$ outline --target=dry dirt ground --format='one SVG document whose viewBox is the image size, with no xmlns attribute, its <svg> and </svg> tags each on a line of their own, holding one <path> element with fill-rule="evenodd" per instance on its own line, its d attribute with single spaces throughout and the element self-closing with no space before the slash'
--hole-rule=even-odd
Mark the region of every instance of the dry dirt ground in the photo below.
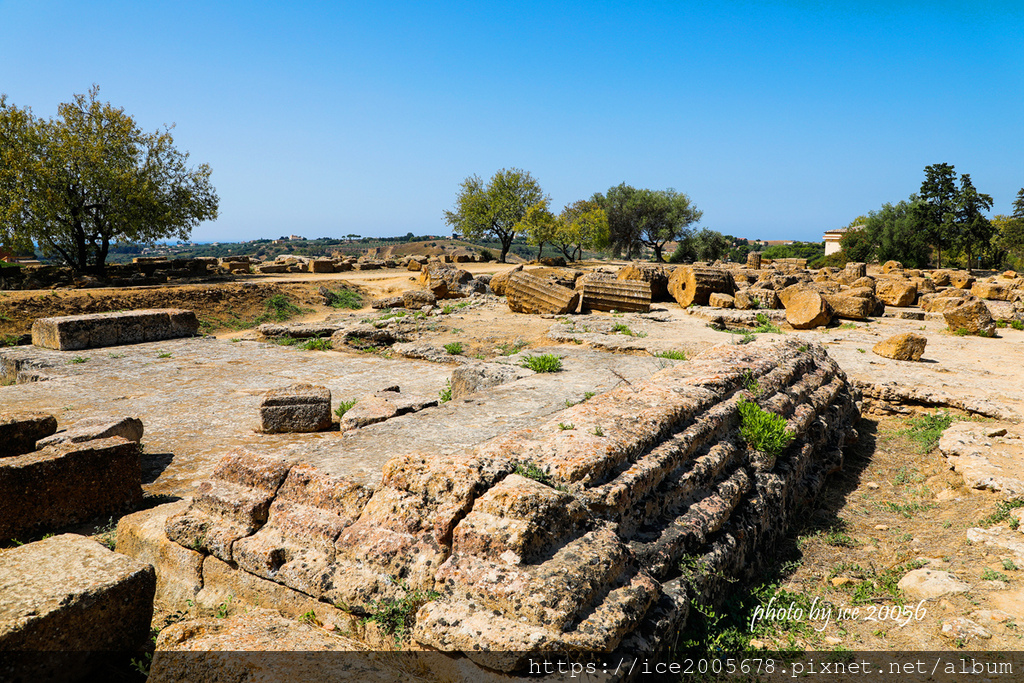
<svg viewBox="0 0 1024 683">
<path fill-rule="evenodd" d="M 731 616 L 749 619 L 749 608 L 776 598 L 775 605 L 803 607 L 805 617 L 772 623 L 764 619 L 758 628 L 739 627 L 721 614 L 709 616 L 712 629 L 702 642 L 729 637 L 768 647 L 793 647 L 814 650 L 1024 650 L 1024 558 L 967 540 L 968 528 L 1010 523 L 996 493 L 968 489 L 931 442 L 919 436 L 915 420 L 944 412 L 933 408 L 909 407 L 904 414 L 866 414 L 859 423 L 860 441 L 846 452 L 845 468 L 831 479 L 817 506 L 779 552 L 780 564 L 761 587 L 735 586 L 734 594 L 747 612 L 733 604 Z M 969 394 L 1004 408 L 1007 414 L 1024 413 L 1024 333 L 1004 328 L 997 339 L 965 338 L 948 334 L 941 320 L 909 321 L 888 318 L 807 332 L 782 331 L 783 336 L 824 343 L 851 378 L 877 383 L 920 384 L 937 393 Z M 265 299 L 282 293 L 304 310 L 295 320 L 317 320 L 339 311 L 323 306 L 317 288 L 356 288 L 369 298 L 397 293 L 414 286 L 415 274 L 404 271 L 358 271 L 337 275 L 255 277 L 230 284 L 151 287 L 128 290 L 92 290 L 0 293 L 0 336 L 25 334 L 36 317 L 143 307 L 170 306 L 192 308 L 222 344 L 258 338 L 251 324 L 266 312 Z M 672 350 L 692 355 L 713 344 L 742 342 L 743 336 L 709 329 L 698 311 L 686 311 L 673 304 L 659 304 L 651 316 L 599 314 L 567 318 L 568 337 L 558 344 L 547 335 L 561 320 L 512 313 L 498 300 L 443 315 L 424 337 L 434 346 L 460 341 L 466 357 L 492 359 L 519 348 L 560 347 L 649 357 Z M 906 599 L 894 586 L 901 576 L 916 566 L 952 572 L 971 589 L 919 604 Z M 873 342 L 902 331 L 920 331 L 930 339 L 923 363 L 901 363 L 873 355 Z M 983 638 L 941 634 L 942 622 L 957 617 L 968 617 L 988 629 Z M 9 409 L 18 403 L 19 386 L 0 388 L 0 406 Z M 470 263 L 472 272 L 494 272 L 506 266 Z M 322 354 L 341 362 L 358 356 L 347 350 Z M 351 315 L 370 318 L 378 313 L 366 308 Z M 952 409 L 953 419 L 980 419 Z M 816 598 L 817 618 L 808 612 Z M 618 324 L 629 330 L 608 334 Z"/>
</svg>

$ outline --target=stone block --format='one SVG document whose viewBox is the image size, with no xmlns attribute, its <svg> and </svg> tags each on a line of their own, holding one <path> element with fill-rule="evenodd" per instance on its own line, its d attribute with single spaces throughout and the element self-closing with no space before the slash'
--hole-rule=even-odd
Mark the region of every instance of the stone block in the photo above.
<svg viewBox="0 0 1024 683">
<path fill-rule="evenodd" d="M 827 324 L 832 320 L 833 311 L 822 294 L 817 291 L 801 285 L 793 285 L 784 291 L 781 297 L 785 306 L 787 321 L 796 329 L 809 329 Z"/>
<path fill-rule="evenodd" d="M 311 432 L 324 431 L 331 428 L 332 422 L 330 407 L 331 393 L 326 387 L 300 383 L 283 388 L 268 391 L 262 400 L 260 406 L 260 430 L 266 433 Z"/>
<path fill-rule="evenodd" d="M 61 443 L 79 443 L 92 440 L 108 438 L 117 436 L 129 441 L 140 442 L 143 432 L 143 424 L 140 419 L 132 417 L 115 418 L 111 417 L 92 417 L 80 420 L 66 430 L 62 430 L 38 442 L 36 448 L 40 448 Z"/>
<path fill-rule="evenodd" d="M 156 578 L 151 566 L 107 549 L 95 541 L 78 535 L 66 534 L 4 551 L 0 555 L 0 652 L 6 653 L 0 660 L 0 679 L 14 681 L 71 681 L 85 679 L 112 652 L 128 652 L 142 648 L 149 637 Z"/>
<path fill-rule="evenodd" d="M 111 313 L 88 314 L 37 319 L 32 325 L 32 343 L 37 346 L 59 350 L 75 350 L 140 343 L 193 336 L 198 332 L 199 325 L 198 320 L 192 311 L 180 309 L 146 309 Z"/>
<path fill-rule="evenodd" d="M 573 290 L 521 271 L 512 273 L 504 285 L 504 290 L 510 310 L 521 313 L 563 314 L 575 311 L 579 301 L 580 293 Z M 492 289 L 494 285 L 494 279 L 492 279 Z"/>
<path fill-rule="evenodd" d="M 726 269 L 701 266 L 679 266 L 674 270 L 669 278 L 668 287 L 669 292 L 679 305 L 685 308 L 692 304 L 701 305 L 708 305 L 710 294 L 717 292 L 721 293 L 732 294 L 736 289 L 734 280 L 731 273 Z"/>
<path fill-rule="evenodd" d="M 51 415 L 40 413 L 6 413 L 0 415 L 0 458 L 10 457 L 23 454 L 35 450 L 35 445 L 37 441 L 53 434 L 57 428 L 57 420 Z"/>
<path fill-rule="evenodd" d="M 711 293 L 709 297 L 709 301 L 708 305 L 715 308 L 734 308 L 735 302 L 733 295 L 722 293 Z"/>
<path fill-rule="evenodd" d="M 911 333 L 906 333 L 893 336 L 877 343 L 872 349 L 875 354 L 891 359 L 905 361 L 920 361 L 927 344 L 927 337 Z"/>
<path fill-rule="evenodd" d="M 138 505 L 142 500 L 140 452 L 138 444 L 118 437 L 80 443 L 61 444 L 18 456 L 0 460 L 0 539 L 11 539 L 29 533 L 59 528 L 97 517 L 122 513 Z"/>
<path fill-rule="evenodd" d="M 204 555 L 169 540 L 164 532 L 167 518 L 185 511 L 190 504 L 189 500 L 181 500 L 123 516 L 117 526 L 117 552 L 153 566 L 156 574 L 156 585 L 155 600 L 171 612 L 185 605 L 187 600 L 193 600 L 202 588 L 202 568 Z"/>
<path fill-rule="evenodd" d="M 989 335 L 994 335 L 996 327 L 994 321 L 988 308 L 981 299 L 973 299 L 963 300 L 956 306 L 943 311 L 943 315 L 949 329 L 954 332 L 964 328 L 970 335 L 982 332 Z"/>
<path fill-rule="evenodd" d="M 647 281 L 624 279 L 615 280 L 609 279 L 585 277 L 576 287 L 581 296 L 581 308 L 591 310 L 629 312 L 649 312 L 652 298 L 651 286 Z"/>
<path fill-rule="evenodd" d="M 411 290 L 403 293 L 402 298 L 402 306 L 408 309 L 419 309 L 425 306 L 431 306 L 436 304 L 437 298 L 431 290 Z"/>
<path fill-rule="evenodd" d="M 646 282 L 650 285 L 651 301 L 666 301 L 671 299 L 668 290 L 669 271 L 668 273 L 663 265 L 634 262 L 622 268 L 615 277 L 619 280 L 632 280 Z"/>
<path fill-rule="evenodd" d="M 329 259 L 313 259 L 308 263 L 309 272 L 314 273 L 333 273 L 335 270 L 333 261 Z"/>
<path fill-rule="evenodd" d="M 875 294 L 882 302 L 889 306 L 904 307 L 911 306 L 915 302 L 917 295 L 917 288 L 913 283 L 908 280 L 896 279 L 881 279 L 876 282 Z"/>
</svg>

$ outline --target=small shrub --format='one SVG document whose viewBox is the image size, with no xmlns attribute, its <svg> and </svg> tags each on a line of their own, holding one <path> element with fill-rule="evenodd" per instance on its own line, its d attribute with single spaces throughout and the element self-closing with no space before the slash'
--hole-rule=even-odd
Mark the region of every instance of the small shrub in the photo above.
<svg viewBox="0 0 1024 683">
<path fill-rule="evenodd" d="M 586 391 L 585 393 L 584 391 L 584 396 L 583 400 L 584 402 L 592 398 L 596 395 L 596 392 L 590 391 Z"/>
<path fill-rule="evenodd" d="M 981 575 L 981 579 L 987 581 L 996 581 L 1009 582 L 1009 577 L 1002 573 L 985 567 Z"/>
<path fill-rule="evenodd" d="M 332 340 L 319 337 L 313 337 L 301 345 L 303 349 L 311 351 L 327 351 L 332 349 Z"/>
<path fill-rule="evenodd" d="M 1004 329 L 1007 328 L 1008 324 L 1005 320 L 999 320 L 995 321 L 995 326 L 1000 329 Z"/>
<path fill-rule="evenodd" d="M 860 353 L 866 353 L 866 350 L 862 348 L 858 348 L 857 351 Z"/>
<path fill-rule="evenodd" d="M 757 394 L 760 390 L 760 385 L 756 377 L 750 369 L 743 370 L 741 377 L 741 382 L 745 390 Z"/>
<path fill-rule="evenodd" d="M 970 333 L 967 328 L 963 327 L 959 327 L 954 333 L 958 336 L 964 337 L 962 336 L 968 336 Z"/>
<path fill-rule="evenodd" d="M 493 252 L 488 249 L 481 249 L 479 252 L 480 259 L 484 262 L 490 262 L 496 259 Z"/>
<path fill-rule="evenodd" d="M 329 291 L 328 296 L 330 306 L 334 308 L 357 310 L 363 308 L 363 297 L 358 291 L 344 288 L 336 291 Z"/>
<path fill-rule="evenodd" d="M 977 332 L 977 336 L 987 338 L 995 338 L 997 334 L 993 331 L 985 330 L 986 329 L 981 329 Z"/>
<path fill-rule="evenodd" d="M 439 393 L 439 399 L 441 403 L 449 402 L 452 398 L 452 392 L 450 378 L 446 383 L 444 387 Z"/>
<path fill-rule="evenodd" d="M 756 316 L 756 320 L 758 324 L 754 329 L 754 333 L 768 333 L 781 334 L 782 330 L 779 326 L 772 322 L 770 318 L 764 314 L 758 313 Z"/>
<path fill-rule="evenodd" d="M 110 517 L 107 523 L 96 530 L 96 541 L 113 551 L 116 547 L 117 533 L 117 521 Z"/>
<path fill-rule="evenodd" d="M 302 313 L 302 309 L 290 302 L 284 294 L 277 294 L 267 298 L 264 302 L 264 313 L 255 320 L 257 324 L 268 321 L 282 322 Z"/>
<path fill-rule="evenodd" d="M 406 591 L 405 597 L 398 599 L 383 599 L 371 602 L 371 611 L 365 620 L 376 622 L 385 633 L 392 636 L 398 644 L 403 642 L 408 635 L 415 620 L 415 614 L 424 604 L 438 598 L 440 594 L 434 591 L 410 590 L 404 582 L 398 582 Z"/>
<path fill-rule="evenodd" d="M 0 337 L 0 346 L 18 346 L 20 339 L 18 335 L 5 335 L 2 337 Z"/>
<path fill-rule="evenodd" d="M 647 334 L 643 332 L 634 332 L 626 325 L 622 323 L 616 323 L 613 327 L 611 333 L 614 334 L 622 334 L 626 336 L 637 337 L 642 338 L 647 336 Z"/>
<path fill-rule="evenodd" d="M 741 420 L 740 432 L 742 436 L 752 448 L 773 455 L 779 454 L 793 439 L 795 435 L 787 429 L 787 421 L 781 416 L 764 410 L 755 403 L 741 399 L 737 405 Z"/>
<path fill-rule="evenodd" d="M 845 323 L 839 326 L 839 329 L 843 330 L 848 329 L 856 329 L 857 326 L 854 323 L 850 322 L 849 323 Z"/>
<path fill-rule="evenodd" d="M 517 463 L 513 473 L 526 478 L 531 479 L 545 485 L 553 487 L 555 485 L 551 477 L 539 467 L 535 464 L 529 461 Z"/>
<path fill-rule="evenodd" d="M 798 347 L 798 353 L 802 353 L 806 352 L 809 348 L 809 346 L 805 344 Z"/>
<path fill-rule="evenodd" d="M 1008 571 L 1016 571 L 1019 569 L 1012 559 L 1003 559 L 1002 564 L 1003 568 Z"/>
<path fill-rule="evenodd" d="M 241 338 L 236 337 L 234 338 L 230 338 L 229 342 L 230 341 L 232 343 L 237 343 L 241 341 L 242 341 Z"/>
<path fill-rule="evenodd" d="M 1019 331 L 1024 330 L 1024 321 L 1018 320 L 1014 320 L 1010 322 L 1011 328 Z"/>
<path fill-rule="evenodd" d="M 562 370 L 562 365 L 561 358 L 554 354 L 543 354 L 541 355 L 530 356 L 523 359 L 521 366 L 532 370 L 538 373 L 552 373 Z"/>
<path fill-rule="evenodd" d="M 753 333 L 745 332 L 742 336 L 737 343 L 742 345 L 750 343 L 755 341 L 756 339 Z"/>
<path fill-rule="evenodd" d="M 354 400 L 341 401 L 338 407 L 334 412 L 339 419 L 343 417 L 345 413 L 355 405 L 358 400 Z"/>
<path fill-rule="evenodd" d="M 296 619 L 300 623 L 304 623 L 309 624 L 315 626 L 320 626 L 321 622 L 314 611 L 311 609 Z"/>
<path fill-rule="evenodd" d="M 655 354 L 656 357 L 683 361 L 687 361 L 687 355 L 685 351 L 673 350 L 667 350 Z"/>
<path fill-rule="evenodd" d="M 221 619 L 226 618 L 229 614 L 231 603 L 233 599 L 233 595 L 229 595 L 225 600 L 216 607 L 214 618 Z"/>
<path fill-rule="evenodd" d="M 464 349 L 462 343 L 458 341 L 443 345 L 445 350 L 449 355 L 459 355 L 463 353 Z"/>
<path fill-rule="evenodd" d="M 526 342 L 517 339 L 514 343 L 505 342 L 496 348 L 499 355 L 504 356 L 508 356 L 517 353 L 526 346 Z"/>
</svg>

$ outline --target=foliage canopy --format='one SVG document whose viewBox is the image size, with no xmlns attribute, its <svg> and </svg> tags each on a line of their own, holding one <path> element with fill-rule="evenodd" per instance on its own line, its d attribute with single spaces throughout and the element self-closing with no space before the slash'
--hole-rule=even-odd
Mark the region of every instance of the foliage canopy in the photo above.
<svg viewBox="0 0 1024 683">
<path fill-rule="evenodd" d="M 673 189 L 660 190 L 638 189 L 622 183 L 609 189 L 605 195 L 598 193 L 591 199 L 605 209 L 608 221 L 610 245 L 616 255 L 624 254 L 629 257 L 635 257 L 643 246 L 653 249 L 656 261 L 663 262 L 662 252 L 666 243 L 684 238 L 689 232 L 689 226 L 701 219 L 703 213 L 694 206 L 688 196 Z"/>
<path fill-rule="evenodd" d="M 219 200 L 210 182 L 211 169 L 206 163 L 192 169 L 187 166 L 188 154 L 175 149 L 169 128 L 146 134 L 124 110 L 98 100 L 98 86 L 93 86 L 87 95 L 75 95 L 72 101 L 59 105 L 56 119 L 35 118 L 30 108 L 17 108 L 0 95 L 0 242 L 19 248 L 37 245 L 45 255 L 57 255 L 77 272 L 104 273 L 106 257 L 113 243 L 151 243 L 163 238 L 187 239 L 198 222 L 216 219 Z"/>
</svg>

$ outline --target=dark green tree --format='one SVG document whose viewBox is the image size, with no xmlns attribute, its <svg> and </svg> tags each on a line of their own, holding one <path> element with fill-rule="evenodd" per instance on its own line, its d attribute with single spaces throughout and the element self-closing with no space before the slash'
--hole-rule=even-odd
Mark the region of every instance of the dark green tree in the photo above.
<svg viewBox="0 0 1024 683">
<path fill-rule="evenodd" d="M 847 232 L 841 240 L 842 250 L 849 260 L 864 262 L 896 260 L 911 268 L 927 266 L 929 254 L 929 237 L 924 228 L 925 210 L 916 196 L 912 195 L 909 199 L 895 204 L 885 203 L 879 211 L 871 211 L 863 221 L 864 228 Z"/>
<path fill-rule="evenodd" d="M 969 174 L 963 174 L 960 179 L 961 186 L 956 199 L 956 209 L 954 218 L 957 240 L 956 245 L 962 249 L 967 258 L 967 269 L 970 273 L 976 255 L 986 250 L 995 234 L 995 229 L 991 222 L 982 212 L 992 209 L 993 201 L 992 196 L 976 191 Z"/>
<path fill-rule="evenodd" d="M 943 249 L 948 249 L 957 243 L 956 211 L 957 205 L 956 173 L 952 165 L 943 163 L 930 165 L 925 168 L 926 177 L 921 186 L 918 197 L 921 201 L 917 210 L 922 213 L 921 225 L 928 235 L 929 243 L 937 249 L 937 264 L 941 269 L 941 258 Z"/>
<path fill-rule="evenodd" d="M 468 239 L 496 238 L 502 245 L 499 261 L 503 263 L 516 235 L 527 227 L 523 222 L 529 208 L 538 205 L 548 206 L 549 197 L 543 193 L 539 184 L 530 173 L 516 168 L 498 170 L 486 185 L 478 175 L 470 176 L 463 181 L 453 211 L 444 211 L 446 222 Z"/>
<path fill-rule="evenodd" d="M 56 119 L 38 119 L 29 108 L 20 109 L 7 103 L 6 96 L 0 96 L 0 241 L 16 246 L 37 245 L 44 255 L 59 257 L 76 271 L 104 275 L 106 259 L 113 243 L 151 244 L 165 238 L 189 239 L 192 228 L 203 221 L 216 219 L 219 200 L 209 180 L 210 166 L 187 167 L 188 154 L 175 149 L 169 129 L 145 134 L 125 111 L 97 100 L 99 88 L 94 85 L 87 95 L 75 95 L 72 102 L 59 105 Z"/>
</svg>

